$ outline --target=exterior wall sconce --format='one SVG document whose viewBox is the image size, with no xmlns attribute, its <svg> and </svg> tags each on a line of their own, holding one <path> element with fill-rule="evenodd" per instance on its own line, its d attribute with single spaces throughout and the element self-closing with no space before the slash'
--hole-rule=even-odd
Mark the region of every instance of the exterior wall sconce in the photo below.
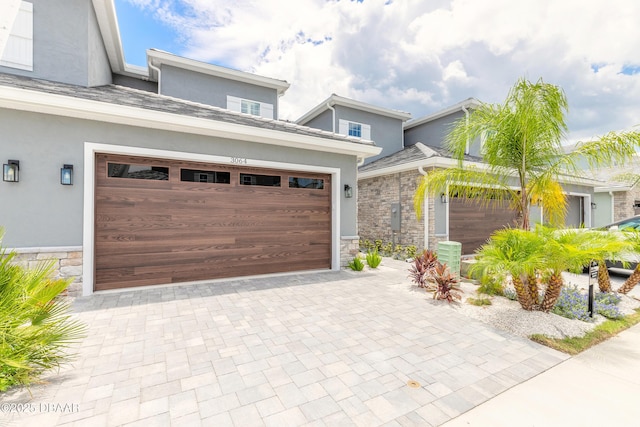
<svg viewBox="0 0 640 427">
<path fill-rule="evenodd" d="M 69 164 L 64 164 L 60 171 L 60 183 L 63 185 L 73 185 L 73 165 Z"/>
<path fill-rule="evenodd" d="M 595 209 L 597 208 L 597 204 L 595 202 L 591 202 L 591 209 Z"/>
<path fill-rule="evenodd" d="M 10 182 L 19 182 L 19 160 L 8 160 L 8 163 L 3 165 L 3 181 Z"/>
<path fill-rule="evenodd" d="M 345 184 L 344 187 L 344 192 L 345 198 L 352 198 L 353 194 L 353 190 L 352 187 L 347 184 Z"/>
<path fill-rule="evenodd" d="M 446 194 L 445 193 L 441 193 L 440 197 L 441 201 L 441 203 L 445 204 L 448 203 L 448 198 Z"/>
</svg>

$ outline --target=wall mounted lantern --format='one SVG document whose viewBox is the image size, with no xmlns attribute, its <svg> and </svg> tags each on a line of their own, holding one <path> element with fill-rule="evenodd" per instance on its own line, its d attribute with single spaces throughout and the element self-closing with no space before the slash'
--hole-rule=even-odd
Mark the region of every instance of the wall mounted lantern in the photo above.
<svg viewBox="0 0 640 427">
<path fill-rule="evenodd" d="M 63 185 L 73 185 L 73 165 L 69 164 L 64 164 L 60 171 L 60 183 Z"/>
<path fill-rule="evenodd" d="M 591 202 L 591 209 L 595 209 L 597 208 L 597 204 L 595 202 Z"/>
<path fill-rule="evenodd" d="M 19 182 L 19 160 L 8 160 L 8 163 L 3 165 L 3 181 L 10 182 Z"/>
<path fill-rule="evenodd" d="M 441 193 L 440 197 L 443 204 L 448 203 L 448 198 L 446 194 L 445 193 Z"/>
<path fill-rule="evenodd" d="M 352 187 L 347 184 L 345 184 L 344 187 L 344 192 L 345 198 L 352 198 L 353 194 Z"/>
</svg>

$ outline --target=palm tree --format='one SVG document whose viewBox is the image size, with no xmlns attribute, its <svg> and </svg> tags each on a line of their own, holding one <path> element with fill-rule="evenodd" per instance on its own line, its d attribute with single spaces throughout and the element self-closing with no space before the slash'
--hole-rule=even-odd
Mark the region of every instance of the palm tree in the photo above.
<svg viewBox="0 0 640 427">
<path fill-rule="evenodd" d="M 620 287 L 617 291 L 619 293 L 626 294 L 632 290 L 640 281 L 640 263 L 635 267 L 634 271 Z M 640 253 L 640 232 L 636 231 L 625 231 L 624 234 L 627 240 L 632 246 L 633 252 Z"/>
<path fill-rule="evenodd" d="M 504 103 L 495 105 L 482 104 L 468 116 L 455 123 L 445 142 L 453 157 L 459 161 L 457 167 L 430 170 L 423 178 L 414 195 L 414 208 L 419 218 L 425 194 L 434 195 L 448 191 L 459 196 L 474 199 L 480 203 L 488 203 L 489 199 L 507 200 L 518 214 L 520 229 L 529 230 L 529 212 L 532 203 L 540 203 L 550 223 L 561 224 L 564 220 L 566 208 L 565 196 L 558 180 L 562 175 L 577 172 L 577 161 L 583 159 L 593 166 L 628 161 L 640 144 L 640 132 L 612 132 L 592 142 L 578 144 L 571 153 L 565 153 L 561 143 L 567 129 L 565 120 L 568 104 L 565 94 L 560 87 L 539 80 L 534 84 L 521 77 L 510 91 Z M 482 152 L 483 164 L 474 168 L 464 164 L 463 160 L 468 142 L 483 138 Z"/>
<path fill-rule="evenodd" d="M 555 305 L 564 282 L 562 274 L 566 270 L 578 272 L 593 259 L 603 259 L 612 254 L 616 254 L 629 248 L 628 243 L 611 233 L 604 233 L 593 230 L 560 230 L 539 225 L 534 230 L 506 229 L 495 232 L 489 241 L 477 253 L 476 262 L 472 267 L 472 273 L 493 274 L 507 273 L 511 275 L 518 301 L 525 310 L 539 310 L 547 312 Z M 540 302 L 537 283 L 538 276 L 547 285 Z"/>
</svg>

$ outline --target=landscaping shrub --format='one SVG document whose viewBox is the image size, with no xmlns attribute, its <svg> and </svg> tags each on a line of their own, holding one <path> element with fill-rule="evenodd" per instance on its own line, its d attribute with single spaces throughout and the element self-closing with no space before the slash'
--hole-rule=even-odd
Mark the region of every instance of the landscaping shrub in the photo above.
<svg viewBox="0 0 640 427">
<path fill-rule="evenodd" d="M 366 256 L 366 261 L 368 266 L 373 269 L 377 268 L 380 264 L 382 260 L 382 258 L 378 253 L 377 251 L 372 251 L 374 252 L 369 251 Z"/>
<path fill-rule="evenodd" d="M 357 256 L 353 259 L 353 260 L 348 263 L 348 267 L 355 271 L 362 271 L 364 268 L 364 264 L 362 260 Z"/>
<path fill-rule="evenodd" d="M 43 264 L 37 269 L 27 269 L 12 263 L 16 253 L 7 253 L 0 247 L 0 393 L 15 385 L 28 385 L 36 381 L 47 370 L 57 367 L 72 360 L 73 355 L 67 353 L 68 348 L 83 337 L 86 328 L 80 322 L 71 319 L 69 313 L 69 300 L 58 296 L 69 286 L 70 280 L 51 279 L 53 264 Z M 0 239 L 3 232 L 0 228 Z"/>
<path fill-rule="evenodd" d="M 575 286 L 564 286 L 561 291 L 558 300 L 552 310 L 553 313 L 572 319 L 576 319 L 589 322 L 593 321 L 593 318 L 589 316 L 588 309 L 588 295 L 584 293 Z M 611 319 L 617 319 L 622 317 L 617 305 L 620 301 L 620 297 L 611 294 L 603 293 L 596 293 L 594 296 L 594 312 Z"/>
</svg>

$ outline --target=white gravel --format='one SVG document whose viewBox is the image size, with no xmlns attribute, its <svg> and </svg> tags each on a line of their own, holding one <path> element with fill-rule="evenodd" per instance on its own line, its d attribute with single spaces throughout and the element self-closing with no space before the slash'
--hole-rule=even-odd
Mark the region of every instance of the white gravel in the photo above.
<svg viewBox="0 0 640 427">
<path fill-rule="evenodd" d="M 602 315 L 595 315 L 595 322 L 586 322 L 574 319 L 570 319 L 551 313 L 545 313 L 538 311 L 529 311 L 523 310 L 517 301 L 512 301 L 506 298 L 496 296 L 490 297 L 492 304 L 487 306 L 475 306 L 466 302 L 467 298 L 472 297 L 476 298 L 488 296 L 476 294 L 477 285 L 467 282 L 462 282 L 459 287 L 464 291 L 461 302 L 449 303 L 445 301 L 440 301 L 429 298 L 427 303 L 447 307 L 464 315 L 478 320 L 510 333 L 527 338 L 534 334 L 541 334 L 555 338 L 575 337 L 582 336 L 606 319 Z M 628 296 L 620 295 L 622 299 L 618 306 L 623 313 L 632 313 L 634 309 L 640 307 L 640 301 Z M 432 293 L 413 285 L 408 285 L 407 290 L 413 293 L 418 292 L 426 292 L 430 297 Z"/>
</svg>

